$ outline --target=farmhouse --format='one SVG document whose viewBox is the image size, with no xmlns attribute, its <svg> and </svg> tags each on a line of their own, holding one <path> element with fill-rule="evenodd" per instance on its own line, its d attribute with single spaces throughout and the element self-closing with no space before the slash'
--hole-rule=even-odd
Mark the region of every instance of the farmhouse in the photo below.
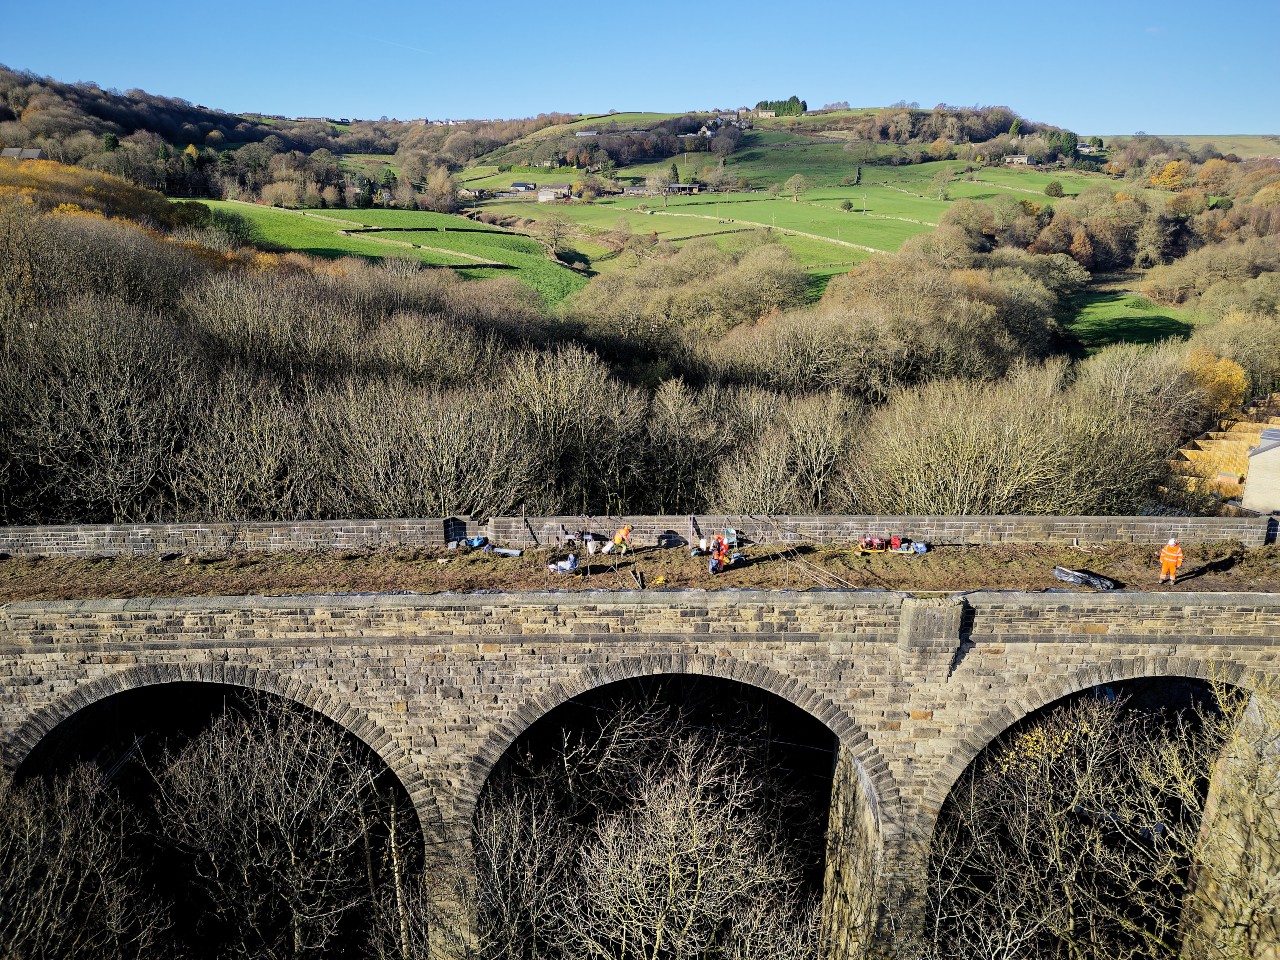
<svg viewBox="0 0 1280 960">
<path fill-rule="evenodd" d="M 465 200 L 483 200 L 488 198 L 490 192 L 482 188 L 464 188 L 458 190 L 458 197 Z"/>
<path fill-rule="evenodd" d="M 1037 161 L 1033 158 L 1027 155 L 1009 155 L 1004 158 L 1005 165 L 1036 165 Z"/>
<path fill-rule="evenodd" d="M 776 117 L 776 110 L 766 110 L 763 109 L 755 111 L 756 118 L 772 118 Z"/>
<path fill-rule="evenodd" d="M 1242 504 L 1247 509 L 1262 513 L 1280 513 L 1280 428 L 1269 428 L 1262 431 L 1260 443 L 1250 451 Z"/>
<path fill-rule="evenodd" d="M 1095 146 L 1090 144 L 1078 144 L 1076 148 L 1077 152 L 1082 155 L 1089 155 L 1096 154 L 1101 152 L 1101 148 Z"/>
<path fill-rule="evenodd" d="M 7 159 L 28 160 L 42 160 L 46 158 L 43 150 L 38 148 L 29 148 L 9 147 L 0 151 L 0 156 Z"/>
<path fill-rule="evenodd" d="M 539 203 L 550 202 L 568 198 L 570 194 L 570 184 L 547 184 L 538 190 L 537 198 Z"/>
<path fill-rule="evenodd" d="M 647 196 L 651 194 L 650 188 L 643 184 L 631 184 L 625 186 L 623 190 L 624 196 Z"/>
</svg>

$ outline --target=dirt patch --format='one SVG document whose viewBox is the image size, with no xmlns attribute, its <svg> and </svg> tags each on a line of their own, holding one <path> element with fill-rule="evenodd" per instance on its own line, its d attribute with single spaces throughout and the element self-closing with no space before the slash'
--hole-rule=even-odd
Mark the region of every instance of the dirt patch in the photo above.
<svg viewBox="0 0 1280 960">
<path fill-rule="evenodd" d="M 1246 550 L 1235 544 L 1189 546 L 1181 580 L 1175 587 L 1159 587 L 1155 548 L 1118 544 L 1089 549 L 1035 545 L 937 548 L 924 555 L 860 554 L 843 546 L 746 546 L 745 559 L 718 576 L 708 573 L 706 557 L 690 557 L 687 548 L 644 547 L 623 558 L 595 556 L 573 576 L 549 574 L 546 565 L 565 554 L 536 549 L 514 559 L 476 551 L 386 549 L 337 552 L 247 553 L 190 556 L 98 558 L 11 558 L 0 560 L 0 601 L 246 595 L 635 590 L 640 575 L 647 589 L 875 589 L 925 593 L 977 590 L 1079 590 L 1052 578 L 1054 565 L 1087 570 L 1111 578 L 1126 590 L 1280 592 L 1280 547 Z"/>
</svg>

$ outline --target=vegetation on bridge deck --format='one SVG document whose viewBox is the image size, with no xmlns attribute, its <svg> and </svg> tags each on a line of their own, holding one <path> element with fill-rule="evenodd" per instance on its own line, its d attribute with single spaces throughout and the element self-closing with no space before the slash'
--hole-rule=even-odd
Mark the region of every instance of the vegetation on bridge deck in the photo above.
<svg viewBox="0 0 1280 960">
<path fill-rule="evenodd" d="M 155 557 L 81 558 L 11 558 L 0 560 L 0 601 L 145 597 L 408 592 L 559 590 L 633 590 L 637 585 L 631 571 L 643 573 L 647 589 L 887 589 L 914 592 L 946 592 L 979 589 L 1040 590 L 1065 588 L 1052 574 L 1054 566 L 1091 569 L 1132 590 L 1241 591 L 1280 592 L 1280 546 L 1246 550 L 1235 544 L 1188 545 L 1180 584 L 1157 588 L 1156 547 L 1122 544 L 1087 547 L 1011 544 L 974 547 L 942 546 L 922 555 L 860 554 L 846 546 L 745 546 L 746 559 L 717 577 L 709 574 L 706 556 L 690 557 L 687 549 L 648 546 L 616 561 L 614 556 L 585 557 L 577 575 L 550 575 L 546 564 L 567 554 L 534 549 L 515 559 L 474 551 L 391 549 L 338 552 L 242 553 Z"/>
</svg>

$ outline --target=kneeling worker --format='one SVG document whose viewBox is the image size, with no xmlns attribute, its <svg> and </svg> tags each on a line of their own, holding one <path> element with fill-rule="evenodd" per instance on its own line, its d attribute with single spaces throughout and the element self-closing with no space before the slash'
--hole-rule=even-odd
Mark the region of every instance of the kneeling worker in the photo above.
<svg viewBox="0 0 1280 960">
<path fill-rule="evenodd" d="M 603 548 L 603 553 L 611 553 L 617 548 L 623 556 L 626 554 L 629 547 L 631 547 L 631 541 L 630 536 L 633 529 L 632 525 L 628 524 L 620 528 L 615 534 L 611 542 Z"/>
<path fill-rule="evenodd" d="M 575 554 L 570 553 L 567 559 L 552 563 L 548 565 L 548 572 L 558 574 L 571 574 L 578 570 L 579 562 Z"/>
</svg>

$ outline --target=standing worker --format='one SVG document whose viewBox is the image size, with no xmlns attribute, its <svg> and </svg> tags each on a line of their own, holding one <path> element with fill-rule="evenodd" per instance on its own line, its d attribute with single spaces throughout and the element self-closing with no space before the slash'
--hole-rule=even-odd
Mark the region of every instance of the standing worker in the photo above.
<svg viewBox="0 0 1280 960">
<path fill-rule="evenodd" d="M 1164 583 L 1167 577 L 1170 584 L 1176 583 L 1177 572 L 1184 560 L 1184 555 L 1182 549 L 1175 538 L 1171 538 L 1160 552 L 1161 572 L 1160 583 Z"/>
<path fill-rule="evenodd" d="M 625 555 L 630 547 L 632 546 L 630 536 L 633 529 L 632 525 L 627 524 L 617 530 L 611 542 L 604 547 L 603 553 L 611 553 L 616 549 L 620 550 L 621 555 Z"/>
</svg>

